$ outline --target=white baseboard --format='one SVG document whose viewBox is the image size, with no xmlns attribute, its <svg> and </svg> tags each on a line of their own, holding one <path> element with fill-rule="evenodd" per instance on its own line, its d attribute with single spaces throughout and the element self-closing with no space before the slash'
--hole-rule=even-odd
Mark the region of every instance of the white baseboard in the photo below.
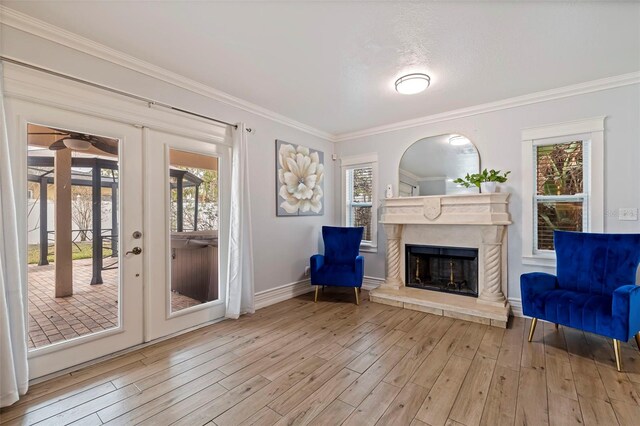
<svg viewBox="0 0 640 426">
<path fill-rule="evenodd" d="M 281 302 L 315 290 L 310 284 L 309 279 L 299 281 L 290 283 L 277 287 L 259 292 L 255 294 L 255 310 L 260 309 L 279 302 Z M 364 276 L 362 288 L 368 291 L 377 288 L 385 280 L 381 278 Z"/>
<path fill-rule="evenodd" d="M 264 291 L 259 292 L 255 294 L 255 309 L 263 308 L 279 302 L 281 302 L 306 293 L 314 290 L 309 281 L 308 279 L 290 283 Z"/>
<path fill-rule="evenodd" d="M 376 288 L 380 286 L 384 281 L 384 279 L 382 278 L 375 277 L 365 276 L 363 282 L 362 288 L 368 291 Z"/>
<path fill-rule="evenodd" d="M 511 305 L 512 314 L 516 317 L 524 317 L 521 300 L 520 298 L 509 298 L 508 300 L 510 305 Z"/>
</svg>

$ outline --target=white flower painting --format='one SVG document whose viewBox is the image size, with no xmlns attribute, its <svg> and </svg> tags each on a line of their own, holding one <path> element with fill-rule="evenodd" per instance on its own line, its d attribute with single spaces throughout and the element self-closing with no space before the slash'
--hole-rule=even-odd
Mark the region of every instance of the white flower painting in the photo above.
<svg viewBox="0 0 640 426">
<path fill-rule="evenodd" d="M 277 188 L 277 216 L 323 215 L 323 185 L 324 167 L 323 163 L 324 157 L 323 152 L 310 149 L 304 146 L 291 144 L 280 140 L 276 140 L 276 151 L 278 159 Z"/>
</svg>

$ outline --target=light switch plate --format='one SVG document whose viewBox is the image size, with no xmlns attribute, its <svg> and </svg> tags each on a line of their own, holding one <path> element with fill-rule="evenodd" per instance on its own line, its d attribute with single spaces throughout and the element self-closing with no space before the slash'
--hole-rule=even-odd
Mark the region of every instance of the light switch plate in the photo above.
<svg viewBox="0 0 640 426">
<path fill-rule="evenodd" d="M 638 220 L 638 209 L 636 208 L 620 208 L 619 211 L 619 220 L 624 221 L 634 221 Z"/>
</svg>

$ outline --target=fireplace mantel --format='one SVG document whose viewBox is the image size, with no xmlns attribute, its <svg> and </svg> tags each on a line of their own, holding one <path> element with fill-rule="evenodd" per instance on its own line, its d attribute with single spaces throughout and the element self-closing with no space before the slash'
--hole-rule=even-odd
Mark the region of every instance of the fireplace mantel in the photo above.
<svg viewBox="0 0 640 426">
<path fill-rule="evenodd" d="M 372 301 L 432 313 L 470 320 L 506 328 L 510 308 L 505 296 L 507 279 L 507 227 L 511 222 L 508 210 L 509 193 L 491 193 L 487 194 L 472 194 L 394 198 L 384 199 L 381 221 L 387 237 L 387 275 L 385 281 L 378 289 L 372 290 L 370 297 Z M 479 253 L 478 288 L 478 298 L 405 287 L 404 280 L 406 244 L 477 248 Z"/>
</svg>

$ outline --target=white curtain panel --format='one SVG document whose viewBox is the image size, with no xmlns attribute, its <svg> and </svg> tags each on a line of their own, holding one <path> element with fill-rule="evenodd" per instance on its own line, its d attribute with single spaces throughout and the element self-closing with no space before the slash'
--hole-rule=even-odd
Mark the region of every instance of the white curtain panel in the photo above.
<svg viewBox="0 0 640 426">
<path fill-rule="evenodd" d="M 230 216 L 228 268 L 228 281 L 226 311 L 226 317 L 236 319 L 242 314 L 255 312 L 254 301 L 254 279 L 252 233 L 250 212 L 248 148 L 247 132 L 244 123 L 238 123 L 236 129 L 231 128 L 231 134 L 233 143 L 232 154 L 231 177 Z"/>
<path fill-rule="evenodd" d="M 4 105 L 2 64 L 0 61 L 0 406 L 4 407 L 12 404 L 18 400 L 21 395 L 25 394 L 28 388 L 28 368 L 26 335 L 27 325 L 26 300 L 25 295 L 26 289 L 25 274 L 20 264 L 19 251 L 17 216 L 17 209 L 12 172 L 10 143 L 8 138 Z"/>
</svg>

